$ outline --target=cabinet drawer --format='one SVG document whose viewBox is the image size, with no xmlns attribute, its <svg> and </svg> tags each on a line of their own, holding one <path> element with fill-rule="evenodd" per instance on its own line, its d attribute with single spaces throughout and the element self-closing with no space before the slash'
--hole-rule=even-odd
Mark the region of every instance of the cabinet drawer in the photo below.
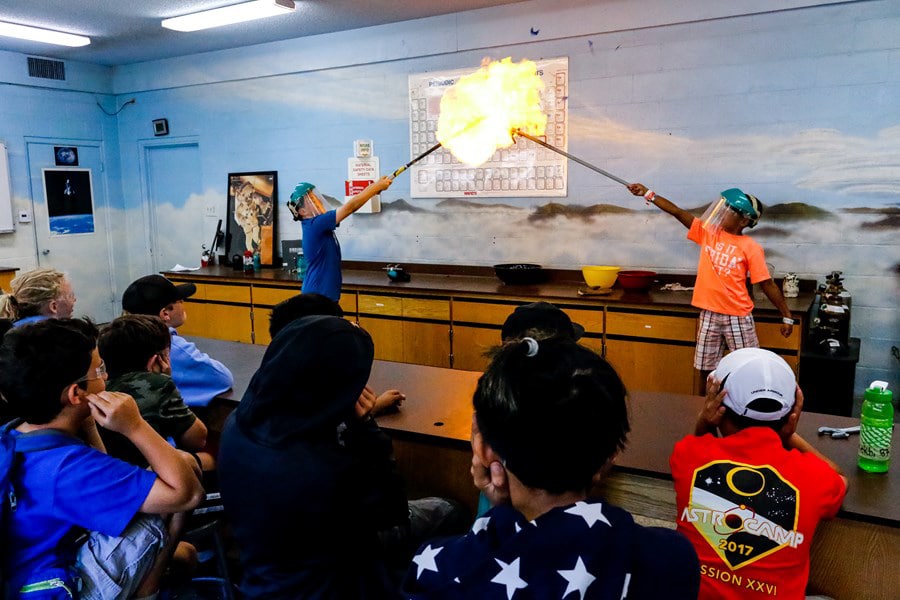
<svg viewBox="0 0 900 600">
<path fill-rule="evenodd" d="M 450 304 L 449 300 L 435 300 L 415 298 L 402 298 L 402 316 L 408 318 L 427 319 L 445 321 L 449 321 L 450 317 Z"/>
<path fill-rule="evenodd" d="M 477 302 L 471 302 L 463 300 L 453 300 L 453 322 L 461 322 L 487 324 L 501 326 L 509 315 L 516 308 L 517 304 L 500 304 Z"/>
<path fill-rule="evenodd" d="M 281 302 L 299 294 L 300 288 L 285 288 L 263 287 L 254 285 L 252 289 L 253 293 L 253 301 L 254 305 L 273 306 Z"/>
<path fill-rule="evenodd" d="M 210 301 L 229 302 L 250 304 L 250 287 L 243 285 L 225 285 L 205 284 L 197 284 L 197 291 L 193 298 Z"/>
<path fill-rule="evenodd" d="M 667 340 L 689 341 L 693 342 L 696 338 L 696 318 L 693 314 L 682 316 L 666 316 L 637 313 L 608 312 L 606 324 L 606 334 Z"/>
<path fill-rule="evenodd" d="M 576 309 L 567 307 L 563 307 L 564 312 L 569 316 L 572 321 L 581 325 L 587 332 L 596 333 L 603 333 L 603 314 L 602 310 L 594 310 Z"/>
<path fill-rule="evenodd" d="M 403 304 L 401 298 L 389 296 L 378 296 L 366 294 L 359 294 L 358 299 L 358 309 L 360 314 L 365 314 L 395 316 L 399 317 L 403 315 Z"/>
<path fill-rule="evenodd" d="M 453 300 L 453 322 L 484 324 L 502 326 L 509 315 L 519 306 L 527 303 L 515 304 L 505 304 L 470 302 L 459 300 Z M 603 314 L 602 309 L 592 310 L 572 308 L 562 305 L 561 309 L 569 316 L 571 320 L 583 326 L 587 332 L 603 333 Z"/>
</svg>

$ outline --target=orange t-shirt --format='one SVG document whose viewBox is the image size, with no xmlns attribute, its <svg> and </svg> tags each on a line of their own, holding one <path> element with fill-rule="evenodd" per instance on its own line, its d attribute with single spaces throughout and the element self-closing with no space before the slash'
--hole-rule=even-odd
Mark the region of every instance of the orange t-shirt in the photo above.
<svg viewBox="0 0 900 600">
<path fill-rule="evenodd" d="M 692 299 L 692 306 L 726 315 L 743 316 L 751 314 L 754 306 L 745 282 L 748 273 L 753 284 L 771 278 L 767 268 L 763 248 L 748 236 L 731 234 L 720 229 L 711 234 L 703 225 L 701 220 L 694 218 L 687 237 L 698 244 L 701 248 L 696 281 Z"/>
</svg>

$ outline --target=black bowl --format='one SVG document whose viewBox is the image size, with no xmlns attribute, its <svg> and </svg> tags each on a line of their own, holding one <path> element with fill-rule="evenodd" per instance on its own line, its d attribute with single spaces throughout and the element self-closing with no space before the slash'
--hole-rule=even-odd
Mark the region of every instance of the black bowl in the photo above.
<svg viewBox="0 0 900 600">
<path fill-rule="evenodd" d="M 494 264 L 495 273 L 500 280 L 509 285 L 532 285 L 544 282 L 547 278 L 547 272 L 540 265 L 524 263 Z"/>
</svg>

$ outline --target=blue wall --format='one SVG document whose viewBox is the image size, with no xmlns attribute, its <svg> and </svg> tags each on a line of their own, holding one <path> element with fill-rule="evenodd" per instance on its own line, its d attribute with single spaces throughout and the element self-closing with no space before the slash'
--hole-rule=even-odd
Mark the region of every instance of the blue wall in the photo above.
<svg viewBox="0 0 900 600">
<path fill-rule="evenodd" d="M 900 344 L 897 232 L 900 207 L 900 4 L 891 1 L 831 2 L 728 1 L 712 3 L 618 2 L 536 1 L 366 29 L 113 68 L 106 80 L 91 71 L 92 94 L 0 86 L 0 137 L 13 147 L 22 136 L 49 135 L 117 138 L 116 181 L 120 181 L 125 232 L 144 232 L 148 226 L 143 184 L 142 145 L 152 141 L 151 119 L 167 117 L 172 139 L 196 140 L 200 149 L 202 192 L 166 207 L 165 217 L 183 245 L 184 264 L 196 264 L 200 241 L 210 240 L 217 219 L 195 217 L 210 206 L 224 219 L 228 172 L 278 170 L 281 205 L 298 180 L 314 181 L 324 193 L 340 198 L 354 139 L 372 139 L 385 173 L 408 161 L 407 75 L 429 71 L 477 67 L 483 58 L 569 58 L 569 151 L 626 179 L 642 181 L 688 209 L 709 203 L 722 189 L 737 186 L 757 195 L 769 206 L 802 202 L 801 216 L 769 216 L 751 233 L 765 248 L 776 277 L 788 271 L 819 280 L 830 270 L 843 270 L 854 298 L 853 335 L 864 338 L 856 388 L 878 378 L 900 383 L 890 346 Z M 472 264 L 525 261 L 561 268 L 607 263 L 692 274 L 699 253 L 676 221 L 631 197 L 620 185 L 570 163 L 568 206 L 607 205 L 629 209 L 590 217 L 534 218 L 544 199 L 505 198 L 464 209 L 434 200 L 410 200 L 406 174 L 382 197 L 386 210 L 376 215 L 354 215 L 339 230 L 345 259 Z M 115 240 L 119 285 L 151 270 L 143 234 Z M 95 96 L 117 106 L 131 98 L 138 100 L 117 116 L 115 135 L 89 105 Z M 279 210 L 278 238 L 299 238 L 299 229 L 285 210 Z M 0 246 L 0 263 L 21 262 L 27 243 Z M 49 106 L 75 113 L 67 123 L 43 116 Z M 405 200 L 422 212 L 392 210 L 391 201 Z M 21 179 L 23 166 L 13 161 L 13 180 Z M 18 201 L 28 199 L 28 190 L 16 188 Z"/>
</svg>

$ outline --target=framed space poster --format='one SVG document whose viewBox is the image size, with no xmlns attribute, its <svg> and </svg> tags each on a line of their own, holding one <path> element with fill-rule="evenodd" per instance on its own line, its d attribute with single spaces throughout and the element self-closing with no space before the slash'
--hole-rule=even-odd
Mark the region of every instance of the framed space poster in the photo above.
<svg viewBox="0 0 900 600">
<path fill-rule="evenodd" d="M 46 168 L 43 171 L 43 181 L 51 236 L 79 234 L 91 234 L 95 232 L 91 169 L 63 168 L 58 169 Z"/>
<path fill-rule="evenodd" d="M 247 250 L 260 255 L 260 265 L 273 266 L 275 258 L 275 237 L 277 194 L 277 171 L 262 172 L 228 173 L 228 194 L 226 236 L 227 254 L 243 254 Z"/>
</svg>

